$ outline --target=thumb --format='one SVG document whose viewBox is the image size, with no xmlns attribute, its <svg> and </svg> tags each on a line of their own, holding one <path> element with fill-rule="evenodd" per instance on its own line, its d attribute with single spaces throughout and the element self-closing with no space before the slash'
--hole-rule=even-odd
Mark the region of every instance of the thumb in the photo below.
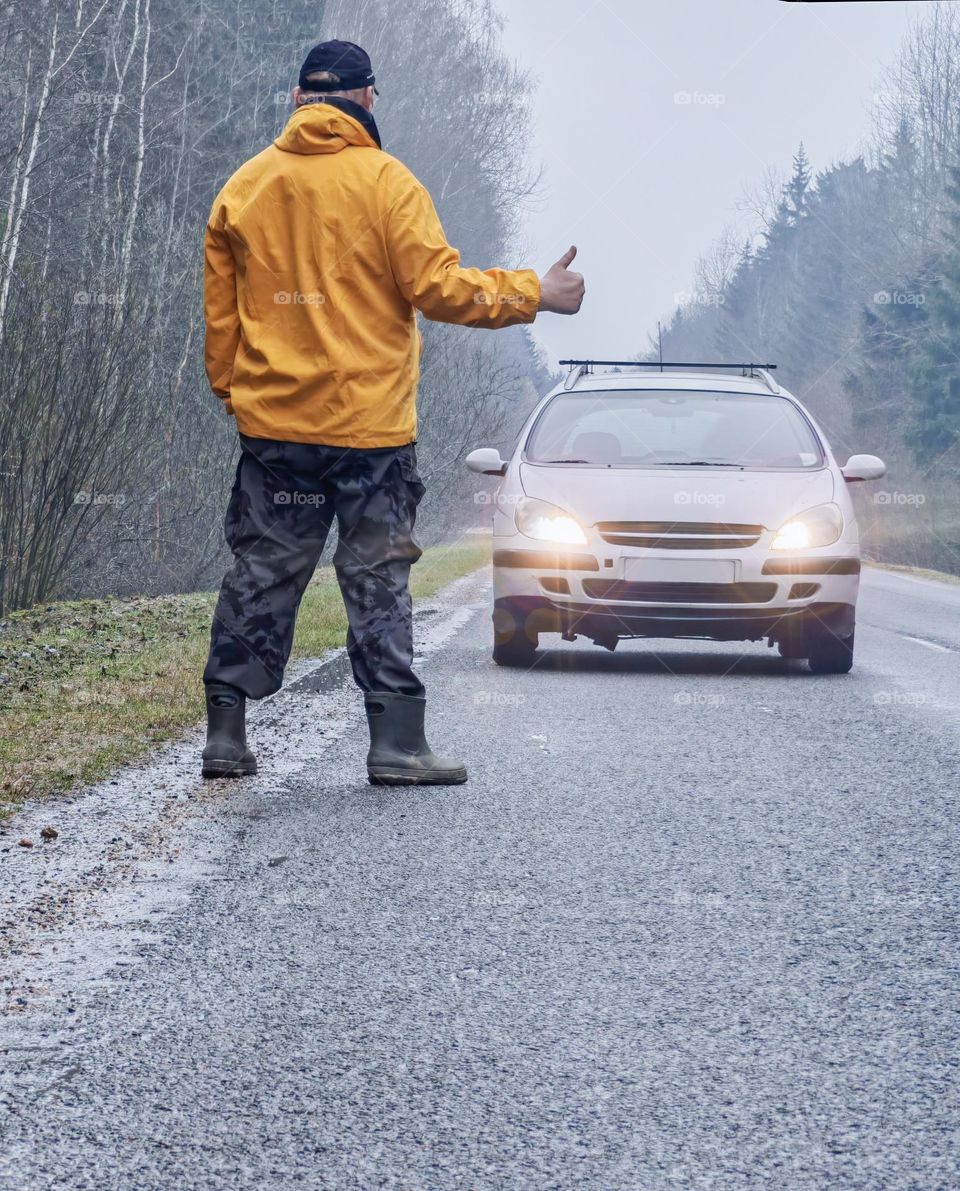
<svg viewBox="0 0 960 1191">
<path fill-rule="evenodd" d="M 577 254 L 577 250 L 576 246 L 571 246 L 569 250 L 563 255 L 557 263 L 558 266 L 565 269 L 568 268 L 575 258 Z"/>
</svg>

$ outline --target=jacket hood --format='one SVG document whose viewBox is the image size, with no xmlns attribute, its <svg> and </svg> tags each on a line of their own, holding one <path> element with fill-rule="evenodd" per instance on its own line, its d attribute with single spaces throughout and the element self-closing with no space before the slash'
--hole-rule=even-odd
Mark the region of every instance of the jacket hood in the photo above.
<svg viewBox="0 0 960 1191">
<path fill-rule="evenodd" d="M 332 154 L 350 146 L 379 148 L 375 125 L 372 118 L 358 105 L 350 104 L 358 110 L 356 116 L 332 101 L 305 104 L 298 108 L 290 117 L 283 131 L 274 143 L 279 150 L 301 154 Z M 368 121 L 373 130 L 364 126 Z"/>
</svg>

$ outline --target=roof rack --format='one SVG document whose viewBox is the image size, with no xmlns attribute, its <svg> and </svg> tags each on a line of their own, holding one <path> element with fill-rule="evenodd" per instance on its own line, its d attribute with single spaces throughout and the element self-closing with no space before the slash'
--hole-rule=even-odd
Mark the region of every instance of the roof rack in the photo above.
<svg viewBox="0 0 960 1191">
<path fill-rule="evenodd" d="M 571 389 L 581 376 L 591 374 L 596 367 L 639 368 L 650 368 L 662 371 L 669 369 L 693 369 L 709 371 L 728 370 L 739 370 L 743 376 L 756 377 L 762 380 L 773 393 L 780 393 L 779 386 L 770 374 L 778 365 L 770 363 L 695 362 L 618 360 L 585 360 L 565 359 L 559 361 L 560 365 L 569 367 L 570 371 L 564 382 L 564 389 Z"/>
<path fill-rule="evenodd" d="M 729 363 L 693 362 L 618 360 L 585 360 L 566 359 L 558 361 L 561 366 L 582 366 L 587 369 L 598 367 L 648 367 L 658 369 L 677 368 L 764 370 L 776 370 L 777 365 L 770 363 Z"/>
<path fill-rule="evenodd" d="M 580 362 L 570 361 L 560 361 L 560 365 L 571 365 L 570 370 L 564 381 L 564 389 L 568 390 L 572 389 L 581 376 L 589 372 L 589 363 L 585 361 Z"/>
</svg>

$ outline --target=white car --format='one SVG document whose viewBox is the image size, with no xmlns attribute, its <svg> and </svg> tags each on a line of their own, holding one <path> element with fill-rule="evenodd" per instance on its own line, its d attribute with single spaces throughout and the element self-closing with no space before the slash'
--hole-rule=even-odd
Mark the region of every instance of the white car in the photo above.
<svg viewBox="0 0 960 1191">
<path fill-rule="evenodd" d="M 501 665 L 530 666 L 542 635 L 559 632 L 566 641 L 582 635 L 611 650 L 624 638 L 702 638 L 725 641 L 766 640 L 788 658 L 806 658 L 815 673 L 847 673 L 853 662 L 855 615 L 861 565 L 858 530 L 848 484 L 882 477 L 886 466 L 873 455 L 855 455 L 841 468 L 810 412 L 771 377 L 773 366 L 562 361 L 571 367 L 567 379 L 544 397 L 526 422 L 513 457 L 505 462 L 493 447 L 473 451 L 465 462 L 472 472 L 504 477 L 494 501 L 494 660 Z"/>
</svg>

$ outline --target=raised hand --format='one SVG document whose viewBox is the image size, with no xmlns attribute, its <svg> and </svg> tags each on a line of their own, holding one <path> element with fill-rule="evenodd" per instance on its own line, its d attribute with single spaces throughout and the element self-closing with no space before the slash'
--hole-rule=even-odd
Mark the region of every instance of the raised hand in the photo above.
<svg viewBox="0 0 960 1191">
<path fill-rule="evenodd" d="M 570 271 L 569 266 L 577 256 L 577 247 L 572 247 L 553 265 L 541 279 L 541 297 L 539 311 L 570 315 L 579 313 L 585 292 L 584 278 L 581 274 Z"/>
</svg>

